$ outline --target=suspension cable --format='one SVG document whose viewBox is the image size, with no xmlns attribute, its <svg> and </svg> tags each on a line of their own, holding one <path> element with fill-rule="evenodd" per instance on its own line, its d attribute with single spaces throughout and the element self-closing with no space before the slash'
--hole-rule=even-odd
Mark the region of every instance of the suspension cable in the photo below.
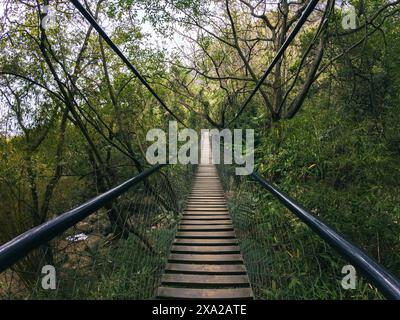
<svg viewBox="0 0 400 320">
<path fill-rule="evenodd" d="M 288 47 L 294 39 L 301 28 L 307 20 L 307 19 L 314 10 L 319 1 L 320 0 L 311 0 L 296 25 L 283 44 L 275 56 L 273 60 L 266 70 L 261 78 L 257 82 L 257 84 L 235 116 L 229 123 L 228 126 L 237 120 L 244 110 L 249 103 L 260 88 L 263 83 L 271 72 L 275 66 L 282 57 Z"/>
<path fill-rule="evenodd" d="M 101 26 L 97 23 L 96 19 L 92 16 L 90 12 L 88 12 L 78 0 L 70 0 L 73 4 L 80 12 L 98 33 L 105 41 L 110 47 L 123 61 L 148 90 L 157 100 L 166 111 L 171 115 L 180 123 L 187 128 L 187 125 L 176 115 L 174 113 L 158 95 L 146 80 L 120 50 L 116 44 L 109 37 Z"/>
</svg>

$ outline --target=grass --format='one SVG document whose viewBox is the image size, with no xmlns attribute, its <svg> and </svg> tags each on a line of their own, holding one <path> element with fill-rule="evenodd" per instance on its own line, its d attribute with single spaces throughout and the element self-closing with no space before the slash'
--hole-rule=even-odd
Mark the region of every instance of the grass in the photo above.
<svg viewBox="0 0 400 320">
<path fill-rule="evenodd" d="M 382 299 L 383 297 L 377 290 L 358 275 L 357 280 L 357 286 L 355 290 L 344 290 L 341 285 L 341 279 L 345 276 L 341 272 L 343 266 L 350 264 L 343 259 L 321 239 L 270 195 L 258 187 L 248 178 L 247 182 L 233 183 L 233 180 L 225 179 L 225 187 L 229 189 L 229 204 L 249 276 L 256 299 Z"/>
</svg>

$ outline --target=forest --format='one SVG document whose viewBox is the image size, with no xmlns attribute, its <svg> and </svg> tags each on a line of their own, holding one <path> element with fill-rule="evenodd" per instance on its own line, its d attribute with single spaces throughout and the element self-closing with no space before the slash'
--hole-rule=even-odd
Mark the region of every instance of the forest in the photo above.
<svg viewBox="0 0 400 320">
<path fill-rule="evenodd" d="M 255 135 L 254 170 L 341 233 L 396 276 L 400 276 L 400 1 L 388 0 L 320 1 L 263 82 L 258 81 L 280 51 L 312 0 L 81 0 L 82 4 L 142 76 L 135 74 L 69 0 L 0 0 L 0 245 L 151 168 L 146 158 L 146 150 L 152 143 L 145 138 L 150 129 L 159 128 L 168 132 L 169 121 L 177 121 L 179 129 L 253 129 Z M 147 299 L 152 297 L 164 267 L 173 237 L 193 181 L 195 166 L 175 164 L 167 166 L 73 227 L 35 250 L 0 275 L 0 299 L 41 299 Z M 309 228 L 248 176 L 236 176 L 229 165 L 217 165 L 254 295 L 258 299 L 384 299 L 382 293 L 371 283 L 357 274 L 357 288 L 346 291 L 341 285 L 342 267 L 349 264 Z M 57 272 L 57 290 L 42 290 L 40 277 L 42 265 L 55 265 Z M 141 81 L 150 85 L 156 96 Z"/>
</svg>

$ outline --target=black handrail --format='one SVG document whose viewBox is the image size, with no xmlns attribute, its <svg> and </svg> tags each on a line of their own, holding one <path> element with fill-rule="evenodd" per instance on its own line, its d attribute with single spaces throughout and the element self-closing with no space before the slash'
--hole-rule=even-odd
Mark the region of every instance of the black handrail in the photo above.
<svg viewBox="0 0 400 320">
<path fill-rule="evenodd" d="M 363 251 L 353 244 L 342 235 L 320 219 L 314 215 L 276 187 L 267 181 L 258 174 L 254 172 L 251 176 L 258 182 L 300 219 L 321 237 L 325 241 L 329 244 L 346 259 L 359 269 L 362 274 L 384 294 L 387 298 L 392 299 L 400 300 L 400 281 L 386 269 L 370 257 Z"/>
<path fill-rule="evenodd" d="M 46 243 L 58 235 L 62 233 L 102 207 L 107 203 L 113 200 L 125 192 L 130 188 L 162 168 L 166 164 L 158 164 L 146 170 L 134 177 L 98 196 L 86 202 L 71 210 L 64 213 L 53 219 L 31 229 L 4 244 L 0 248 L 0 272 L 2 272 L 11 266 L 20 259 L 27 255 L 32 250 Z"/>
</svg>

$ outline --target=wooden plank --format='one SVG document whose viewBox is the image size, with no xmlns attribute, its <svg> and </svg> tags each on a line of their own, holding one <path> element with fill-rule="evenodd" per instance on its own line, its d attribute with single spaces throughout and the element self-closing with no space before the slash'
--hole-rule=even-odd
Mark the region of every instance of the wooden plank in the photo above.
<svg viewBox="0 0 400 320">
<path fill-rule="evenodd" d="M 249 281 L 247 275 L 201 275 L 179 274 L 165 274 L 162 276 L 161 283 L 169 285 L 182 285 L 180 284 L 189 285 L 228 285 L 232 286 L 243 285 L 249 285 Z"/>
<path fill-rule="evenodd" d="M 173 245 L 171 249 L 171 252 L 178 253 L 186 252 L 187 253 L 240 253 L 240 248 L 237 246 L 197 246 L 195 245 L 191 246 Z"/>
<path fill-rule="evenodd" d="M 221 215 L 230 217 L 229 212 L 227 209 L 226 211 L 220 210 L 215 209 L 211 211 L 195 211 L 197 210 L 184 211 L 183 215 L 189 215 L 194 216 L 192 215 L 203 216 L 219 216 Z"/>
<path fill-rule="evenodd" d="M 213 203 L 211 202 L 222 203 L 226 203 L 226 199 L 222 198 L 216 199 L 210 199 L 206 197 L 202 197 L 204 198 L 200 198 L 194 199 L 190 198 L 189 197 L 187 201 L 190 202 L 198 202 L 207 201 L 207 203 Z"/>
<path fill-rule="evenodd" d="M 187 219 L 206 220 L 214 220 L 219 218 L 219 220 L 223 220 L 230 219 L 230 216 L 227 214 L 201 214 L 190 213 L 182 215 L 183 219 Z"/>
<path fill-rule="evenodd" d="M 217 177 L 217 171 L 213 170 L 208 170 L 202 171 L 202 170 L 197 172 L 196 178 L 213 178 Z"/>
<path fill-rule="evenodd" d="M 206 183 L 198 184 L 194 185 L 192 189 L 192 191 L 219 191 L 223 192 L 224 190 L 220 185 L 216 184 L 212 184 L 208 182 L 204 182 Z"/>
<path fill-rule="evenodd" d="M 199 172 L 195 177 L 195 179 L 216 179 L 214 180 L 219 181 L 219 177 L 217 175 L 215 171 L 211 171 L 211 170 L 207 172 Z"/>
<path fill-rule="evenodd" d="M 246 270 L 243 264 L 220 265 L 206 264 L 187 264 L 171 263 L 167 263 L 166 267 L 166 271 L 171 272 L 187 273 L 198 274 L 245 274 Z"/>
<path fill-rule="evenodd" d="M 226 219 L 230 219 L 230 215 L 227 213 L 222 213 L 224 212 L 218 213 L 213 212 L 207 213 L 192 212 L 188 212 L 184 214 L 183 215 L 184 218 L 190 217 L 207 218 L 205 219 L 212 218 L 220 217 Z"/>
<path fill-rule="evenodd" d="M 227 203 L 224 201 L 216 202 L 218 201 L 205 201 L 200 200 L 198 201 L 188 201 L 186 204 L 186 209 L 193 207 L 199 207 L 199 206 L 208 208 L 213 207 L 222 208 L 227 208 Z"/>
<path fill-rule="evenodd" d="M 204 217 L 210 216 L 211 217 L 225 217 L 226 219 L 230 219 L 230 217 L 229 212 L 213 212 L 215 211 L 209 212 L 196 212 L 190 211 L 192 212 L 185 212 L 183 215 L 183 217 Z"/>
<path fill-rule="evenodd" d="M 218 187 L 214 187 L 207 185 L 209 186 L 201 187 L 195 187 L 191 189 L 192 193 L 195 192 L 202 192 L 200 193 L 207 192 L 218 192 L 222 193 L 225 191 L 222 188 Z"/>
<path fill-rule="evenodd" d="M 224 194 L 224 191 L 221 189 L 216 190 L 208 188 L 204 188 L 206 189 L 191 190 L 191 194 L 209 194 Z"/>
<path fill-rule="evenodd" d="M 198 200 L 206 199 L 210 200 L 217 199 L 224 199 L 225 201 L 225 197 L 222 195 L 199 195 L 197 196 L 192 196 L 188 198 L 191 199 L 200 199 Z"/>
<path fill-rule="evenodd" d="M 200 217 L 213 216 L 220 216 L 225 217 L 229 219 L 230 217 L 229 213 L 227 210 L 226 212 L 222 211 L 218 212 L 214 211 L 207 212 L 195 211 L 188 211 L 183 214 L 184 218 L 186 216 L 196 216 Z"/>
<path fill-rule="evenodd" d="M 225 199 L 225 194 L 210 194 L 204 195 L 206 194 L 200 195 L 202 194 L 198 195 L 200 194 L 196 194 L 192 195 L 189 195 L 190 198 L 198 198 L 202 199 L 207 198 L 214 199 L 212 198 Z"/>
<path fill-rule="evenodd" d="M 188 225 L 180 225 L 178 228 L 178 230 L 187 231 L 194 231 L 203 230 L 216 231 L 233 230 L 233 225 Z"/>
<path fill-rule="evenodd" d="M 211 208 L 214 207 L 219 208 L 223 208 L 227 209 L 227 205 L 226 202 L 220 202 L 222 203 L 214 202 L 197 201 L 195 202 L 188 202 L 185 209 L 188 210 L 188 208 L 199 207 Z"/>
<path fill-rule="evenodd" d="M 184 216 L 205 216 L 226 216 L 229 220 L 230 216 L 228 211 L 217 211 L 211 210 L 213 211 L 185 211 L 183 215 Z"/>
<path fill-rule="evenodd" d="M 205 196 L 210 194 L 211 195 L 224 195 L 224 190 L 220 189 L 215 189 L 207 188 L 207 190 L 203 189 L 191 189 L 193 190 L 189 193 L 192 194 L 205 195 Z"/>
<path fill-rule="evenodd" d="M 217 204 L 211 203 L 213 204 L 208 204 L 202 203 L 204 204 L 198 204 L 192 205 L 188 204 L 185 209 L 185 211 L 200 211 L 211 210 L 215 209 L 217 211 L 228 211 L 226 204 Z"/>
<path fill-rule="evenodd" d="M 209 206 L 211 207 L 204 207 L 200 208 L 196 207 L 187 207 L 184 211 L 184 212 L 202 214 L 202 213 L 209 214 L 210 212 L 213 213 L 222 213 L 226 214 L 230 211 L 225 207 Z"/>
<path fill-rule="evenodd" d="M 227 214 L 223 215 L 200 215 L 190 214 L 186 214 L 181 217 L 185 220 L 199 220 L 197 221 L 206 220 L 225 220 L 230 219 L 230 216 Z"/>
<path fill-rule="evenodd" d="M 226 205 L 226 201 L 224 199 L 218 200 L 199 199 L 194 200 L 192 199 L 188 199 L 187 204 L 221 204 Z"/>
<path fill-rule="evenodd" d="M 225 212 L 229 210 L 228 209 L 225 205 L 225 207 L 215 207 L 215 209 L 209 208 L 211 207 L 201 206 L 195 206 L 197 207 L 192 206 L 194 207 L 187 208 L 183 211 L 216 211 L 220 212 L 221 211 Z"/>
<path fill-rule="evenodd" d="M 168 259 L 171 263 L 172 261 L 179 262 L 191 262 L 196 263 L 200 262 L 205 263 L 228 263 L 243 262 L 243 258 L 242 258 L 241 254 L 195 254 L 175 253 L 171 253 Z"/>
<path fill-rule="evenodd" d="M 230 225 L 232 224 L 232 220 L 231 219 L 221 220 L 196 220 L 184 219 L 180 221 L 180 225 L 228 225 L 226 224 Z"/>
<path fill-rule="evenodd" d="M 205 239 L 185 238 L 179 238 L 174 240 L 173 244 L 184 245 L 194 245 L 192 244 L 199 245 L 229 245 L 236 244 L 238 243 L 237 239 L 233 238 L 234 239 L 226 239 L 222 238 L 216 239 Z"/>
<path fill-rule="evenodd" d="M 222 205 L 227 206 L 227 203 L 225 199 L 219 199 L 215 200 L 211 199 L 188 199 L 186 203 L 187 206 L 200 205 L 198 206 L 207 205 L 205 206 L 212 205 L 216 205 L 220 206 Z"/>
<path fill-rule="evenodd" d="M 215 166 L 211 164 L 206 166 L 200 164 L 189 197 L 172 246 L 164 274 L 161 280 L 161 285 L 158 289 L 158 298 L 188 299 L 252 299 L 252 293 L 240 249 L 235 234 L 224 191 Z"/>
<path fill-rule="evenodd" d="M 207 191 L 219 191 L 224 192 L 224 190 L 221 185 L 210 182 L 204 182 L 200 183 L 195 183 L 193 186 L 191 191 L 202 191 L 200 192 Z"/>
<path fill-rule="evenodd" d="M 208 194 L 215 195 L 213 194 L 218 195 L 223 195 L 224 193 L 224 191 L 222 189 L 218 190 L 213 190 L 207 189 L 209 190 L 191 190 L 191 193 L 189 194 L 197 194 L 204 195 L 202 194 L 206 195 Z"/>
<path fill-rule="evenodd" d="M 183 288 L 179 288 L 159 287 L 157 294 L 159 298 L 187 299 L 252 299 L 252 293 L 250 288 L 240 288 L 218 289 L 213 288 L 211 289 L 203 289 Z"/>
<path fill-rule="evenodd" d="M 229 210 L 226 208 L 202 208 L 201 210 L 199 209 L 194 208 L 184 209 L 184 213 L 193 214 L 229 214 Z"/>
<path fill-rule="evenodd" d="M 195 184 L 192 188 L 192 191 L 219 191 L 223 192 L 224 191 L 221 185 L 208 182 L 203 182 L 205 183 L 199 183 Z"/>
<path fill-rule="evenodd" d="M 193 231 L 189 232 L 178 231 L 176 235 L 177 238 L 230 238 L 235 237 L 235 235 L 233 231 L 213 232 L 197 232 Z"/>
<path fill-rule="evenodd" d="M 192 195 L 187 199 L 194 200 L 226 200 L 224 195 L 206 195 L 202 194 L 204 195 Z"/>
<path fill-rule="evenodd" d="M 181 223 L 177 228 L 183 231 L 194 230 L 200 231 L 205 230 L 217 231 L 215 230 L 232 230 L 233 226 L 232 221 L 231 223 L 223 224 L 185 224 Z"/>
<path fill-rule="evenodd" d="M 221 185 L 216 184 L 208 182 L 203 182 L 205 183 L 198 183 L 194 185 L 193 186 L 191 191 L 202 191 L 200 192 L 207 191 L 217 191 L 224 192 L 224 190 Z"/>
<path fill-rule="evenodd" d="M 210 203 L 198 202 L 193 204 L 193 203 L 190 202 L 186 204 L 186 210 L 190 210 L 192 208 L 208 208 L 206 209 L 213 208 L 223 208 L 227 209 L 227 207 L 226 203 L 216 203 L 214 202 Z"/>
<path fill-rule="evenodd" d="M 223 197 L 225 196 L 223 192 L 194 192 L 189 194 L 190 197 Z"/>
<path fill-rule="evenodd" d="M 219 190 L 206 189 L 208 190 L 192 190 L 191 194 L 206 195 L 210 195 L 208 194 L 215 195 L 222 195 L 224 194 L 223 190 L 219 189 Z"/>
<path fill-rule="evenodd" d="M 219 178 L 214 178 L 211 177 L 207 178 L 195 179 L 194 182 L 193 187 L 202 186 L 200 187 L 205 187 L 208 185 L 209 185 L 213 187 L 218 187 L 222 188 L 222 186 L 218 179 Z"/>
<path fill-rule="evenodd" d="M 207 202 L 207 203 L 216 201 L 217 202 L 222 202 L 226 203 L 226 200 L 224 196 L 212 197 L 214 196 L 208 197 L 210 196 L 200 196 L 198 197 L 189 197 L 187 201 L 192 201 L 197 202 L 201 201 L 202 202 Z"/>
<path fill-rule="evenodd" d="M 225 201 L 226 203 L 226 200 L 224 196 L 193 196 L 188 198 L 188 201 L 205 201 L 209 202 L 214 201 Z"/>
</svg>

